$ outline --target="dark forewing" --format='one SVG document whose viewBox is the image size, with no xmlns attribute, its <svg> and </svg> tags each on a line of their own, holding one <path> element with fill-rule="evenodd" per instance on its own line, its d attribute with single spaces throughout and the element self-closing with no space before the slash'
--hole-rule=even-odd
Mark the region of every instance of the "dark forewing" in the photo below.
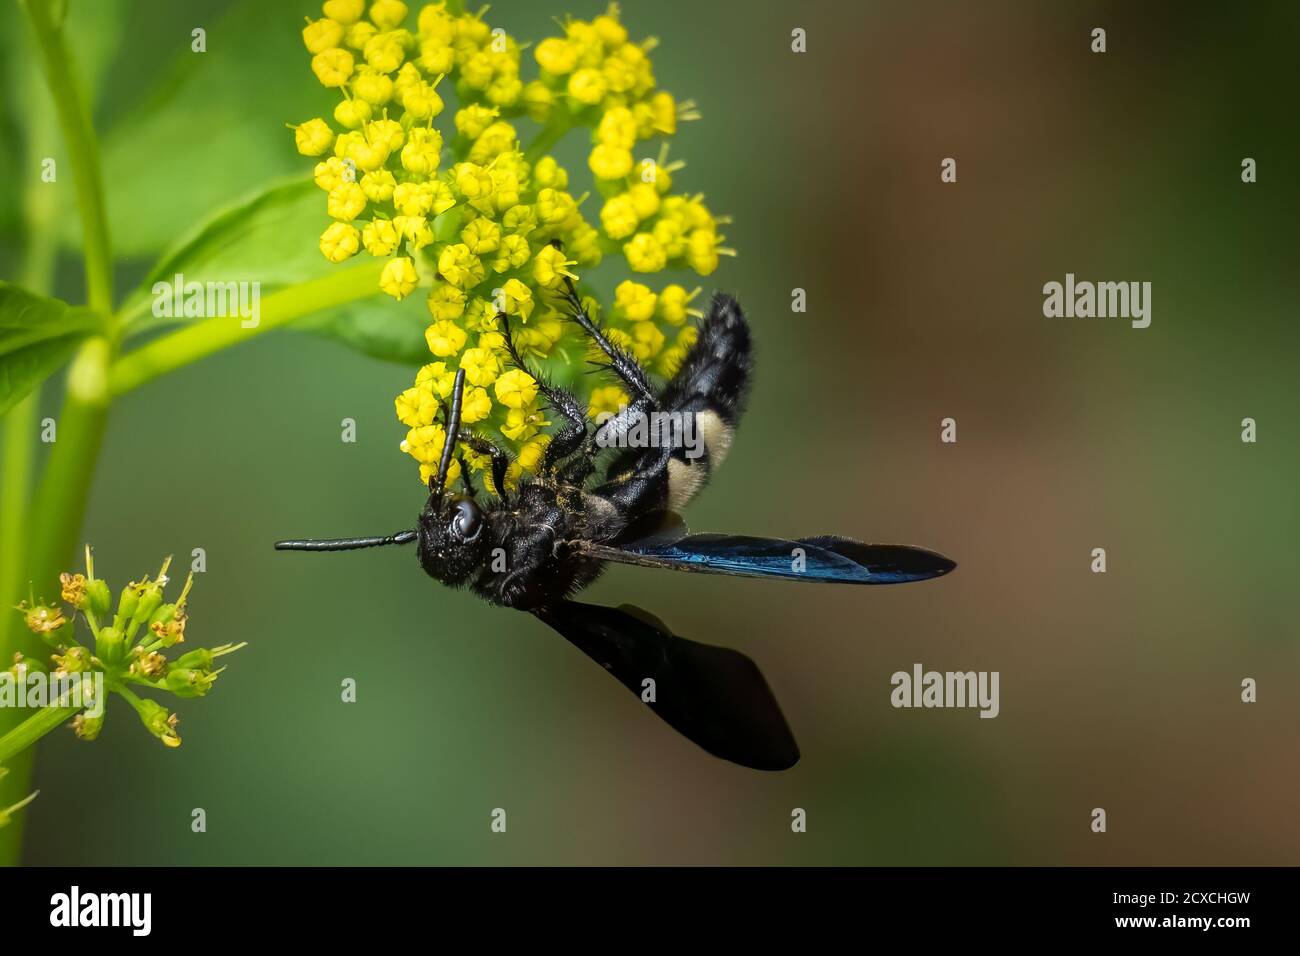
<svg viewBox="0 0 1300 956">
<path fill-rule="evenodd" d="M 613 608 L 564 600 L 533 612 L 641 698 L 648 678 L 653 679 L 655 700 L 646 704 L 668 724 L 711 754 L 747 767 L 764 770 L 783 770 L 795 765 L 800 753 L 777 702 L 754 661 L 734 650 L 690 641 L 675 635 L 646 612 L 628 606 Z"/>
<path fill-rule="evenodd" d="M 902 545 L 865 544 L 844 538 L 825 536 L 793 540 L 718 534 L 696 534 L 669 541 L 658 538 L 630 542 L 615 546 L 587 543 L 578 546 L 583 553 L 599 560 L 657 568 L 756 577 L 772 577 L 813 582 L 879 585 L 919 581 L 947 574 L 956 564 L 942 555 L 924 549 Z"/>
</svg>

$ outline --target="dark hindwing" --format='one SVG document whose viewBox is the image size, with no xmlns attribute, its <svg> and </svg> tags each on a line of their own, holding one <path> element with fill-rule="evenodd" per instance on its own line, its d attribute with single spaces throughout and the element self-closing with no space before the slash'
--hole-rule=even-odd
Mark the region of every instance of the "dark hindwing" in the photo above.
<svg viewBox="0 0 1300 956">
<path fill-rule="evenodd" d="M 774 697 L 755 662 L 735 650 L 695 642 L 677 636 L 646 612 L 629 606 L 615 608 L 563 600 L 532 611 L 535 615 L 579 648 L 642 700 L 647 678 L 654 681 L 654 698 L 646 704 L 672 727 L 712 755 L 758 770 L 785 770 L 799 760 L 799 749 Z"/>
<path fill-rule="evenodd" d="M 956 567 L 950 559 L 931 551 L 906 545 L 866 544 L 835 536 L 821 536 L 794 540 L 708 533 L 674 538 L 661 535 L 616 545 L 581 542 L 575 546 L 580 553 L 598 560 L 647 567 L 751 577 L 768 577 L 813 582 L 876 585 L 914 582 L 941 576 Z"/>
</svg>

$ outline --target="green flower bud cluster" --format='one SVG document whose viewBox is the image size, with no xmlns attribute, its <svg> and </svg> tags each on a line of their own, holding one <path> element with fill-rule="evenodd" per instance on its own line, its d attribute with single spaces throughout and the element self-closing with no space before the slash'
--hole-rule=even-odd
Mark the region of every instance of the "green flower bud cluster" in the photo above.
<svg viewBox="0 0 1300 956">
<path fill-rule="evenodd" d="M 182 741 L 176 730 L 179 717 L 157 701 L 139 696 L 132 688 L 147 688 L 185 699 L 205 696 L 224 668 L 215 666 L 217 659 L 246 646 L 230 644 L 192 650 L 169 659 L 165 652 L 185 641 L 188 597 L 194 580 L 191 572 L 175 601 L 166 600 L 167 572 L 171 559 L 166 558 L 156 576 L 127 584 L 118 594 L 116 602 L 107 582 L 95 576 L 92 553 L 87 547 L 85 574 L 61 574 L 61 603 L 37 603 L 34 597 L 16 607 L 30 630 L 52 649 L 53 676 L 102 674 L 105 691 L 122 697 L 132 706 L 144 727 L 167 747 L 178 747 Z M 105 709 L 96 706 L 93 716 L 89 708 L 72 719 L 72 728 L 80 739 L 95 740 L 103 728 Z M 19 654 L 9 671 L 20 677 L 20 669 L 47 670 L 39 660 Z M 78 615 L 91 633 L 84 643 L 75 636 Z"/>
</svg>

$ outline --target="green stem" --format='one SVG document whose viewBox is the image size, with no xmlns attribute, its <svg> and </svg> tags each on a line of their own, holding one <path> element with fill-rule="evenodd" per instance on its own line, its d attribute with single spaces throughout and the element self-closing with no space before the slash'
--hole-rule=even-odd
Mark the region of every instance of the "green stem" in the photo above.
<svg viewBox="0 0 1300 956">
<path fill-rule="evenodd" d="M 79 709 L 71 707 L 46 707 L 38 711 L 0 738 L 0 763 L 5 762 L 33 745 L 37 740 L 56 729 L 76 715 Z"/>
<path fill-rule="evenodd" d="M 45 74 L 53 99 L 73 172 L 83 235 L 88 305 L 103 315 L 111 314 L 113 306 L 111 252 L 97 141 L 86 101 L 80 94 L 61 27 L 54 14 L 54 0 L 25 0 L 24 5 L 35 32 Z"/>
<path fill-rule="evenodd" d="M 0 611 L 16 602 L 26 591 L 22 577 L 26 559 L 26 537 L 33 456 L 38 408 L 39 389 L 29 394 L 4 415 L 2 439 L 3 460 L 0 464 Z M 17 615 L 7 614 L 0 618 L 0 652 L 6 660 L 12 652 L 7 635 L 19 619 Z"/>
<path fill-rule="evenodd" d="M 107 390 L 108 364 L 113 349 L 106 338 L 95 338 L 84 343 L 69 369 L 67 396 L 57 424 L 58 432 L 36 496 L 29 552 L 31 579 L 48 588 L 54 581 L 71 551 L 84 516 L 91 481 L 102 438 L 108 410 Z M 11 771 L 0 787 L 0 794 L 28 791 L 36 751 L 26 748 L 10 767 Z M 0 866 L 16 865 L 20 858 L 24 815 L 0 830 Z M 52 723 L 45 734 L 76 713 L 75 709 L 52 708 L 59 716 L 46 716 Z"/>
<path fill-rule="evenodd" d="M 549 151 L 568 131 L 574 127 L 574 118 L 567 109 L 557 106 L 554 114 L 548 124 L 542 128 L 536 137 L 528 146 L 525 153 L 526 158 L 530 163 L 535 162 Z"/>
<path fill-rule="evenodd" d="M 28 537 L 32 486 L 39 430 L 37 426 L 41 390 L 38 386 L 4 416 L 0 444 L 3 448 L 3 463 L 0 467 L 0 608 L 17 603 L 27 592 Z M 28 177 L 23 200 L 24 226 L 24 253 L 19 285 L 35 293 L 45 295 L 49 294 L 55 265 L 58 205 L 57 192 L 34 176 Z M 38 72 L 26 68 L 19 79 L 19 89 L 30 109 L 24 156 L 29 168 L 37 168 L 50 143 L 58 134 L 51 104 Z M 16 614 L 0 614 L 0 661 L 10 661 L 15 651 L 35 650 L 39 645 Z M 0 716 L 0 734 L 13 721 Z M 0 806 L 6 798 L 0 780 Z M 24 62 L 23 67 L 34 66 L 34 61 Z"/>
<path fill-rule="evenodd" d="M 75 356 L 68 375 L 67 395 L 57 423 L 58 431 L 35 503 L 30 552 L 32 579 L 43 584 L 55 577 L 71 552 L 84 515 L 87 495 L 101 443 L 108 410 L 107 375 L 115 348 L 113 341 L 100 337 L 85 341 Z M 88 305 L 105 316 L 113 313 L 112 262 L 97 142 L 86 100 L 80 95 L 62 29 L 63 6 L 52 0 L 23 0 L 35 33 L 45 75 L 73 170 L 83 241 Z"/>
<path fill-rule="evenodd" d="M 324 277 L 289 287 L 271 294 L 261 303 L 258 324 L 251 328 L 243 328 L 238 317 L 214 317 L 176 331 L 119 358 L 111 369 L 110 394 L 115 398 L 157 377 L 228 347 L 241 343 L 310 313 L 378 294 L 378 280 L 386 261 L 377 260 L 367 264 L 331 273 Z"/>
<path fill-rule="evenodd" d="M 112 349 L 107 339 L 98 336 L 83 343 L 69 370 L 67 395 L 57 423 L 56 440 L 36 496 L 30 554 L 31 579 L 40 587 L 51 587 L 74 549 L 86 508 L 87 499 L 108 413 L 108 375 Z"/>
<path fill-rule="evenodd" d="M 34 581 L 49 582 L 71 551 L 85 508 L 85 503 L 107 415 L 107 371 L 114 345 L 99 337 L 83 344 L 69 373 L 68 393 L 58 423 L 59 432 L 44 474 L 30 524 L 29 572 Z M 51 94 L 72 170 L 82 231 L 88 306 L 107 317 L 113 310 L 112 259 L 97 142 L 87 101 L 81 96 L 61 27 L 66 5 L 53 0 L 24 0 L 23 4 L 36 37 L 45 78 Z M 35 756 L 28 750 L 13 765 L 0 787 L 0 799 L 14 791 L 26 793 Z M 0 866 L 16 864 L 21 853 L 22 818 L 0 831 Z"/>
<path fill-rule="evenodd" d="M 30 792 L 35 750 L 29 748 L 16 756 L 5 765 L 9 772 L 0 782 L 0 803 L 9 804 L 19 800 Z M 18 864 L 21 854 L 22 840 L 26 814 L 12 819 L 8 826 L 0 827 L 0 866 L 14 866 Z"/>
<path fill-rule="evenodd" d="M 35 791 L 15 804 L 3 810 L 0 810 L 0 818 L 10 817 L 18 811 L 23 809 L 35 800 L 39 794 L 39 791 Z"/>
<path fill-rule="evenodd" d="M 35 444 L 39 388 L 9 410 L 3 421 L 3 464 L 0 468 L 0 588 L 0 661 L 11 662 L 16 651 L 29 651 L 35 638 L 21 626 L 21 616 L 9 610 L 24 590 L 23 578 L 27 557 L 27 537 L 33 452 Z M 0 809 L 17 801 L 28 791 L 34 754 L 31 750 L 8 765 L 9 773 L 0 777 Z M 8 826 L 0 827 L 0 866 L 17 864 L 26 816 L 15 816 L 11 809 Z M 0 710 L 0 735 L 10 730 L 17 721 L 18 711 Z"/>
</svg>

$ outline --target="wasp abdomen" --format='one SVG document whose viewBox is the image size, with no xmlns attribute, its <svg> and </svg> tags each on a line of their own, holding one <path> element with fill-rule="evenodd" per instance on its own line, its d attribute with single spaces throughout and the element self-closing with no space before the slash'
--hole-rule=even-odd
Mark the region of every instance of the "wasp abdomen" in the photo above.
<svg viewBox="0 0 1300 956">
<path fill-rule="evenodd" d="M 650 509 L 682 510 L 701 489 L 726 456 L 746 400 L 753 369 L 751 338 L 747 322 L 735 298 L 717 293 L 700 325 L 698 337 L 679 369 L 660 394 L 654 415 L 662 416 L 663 427 L 650 427 L 646 433 L 653 438 L 674 437 L 668 448 L 661 440 L 652 442 L 653 447 L 628 450 L 610 468 L 611 481 L 596 491 L 629 512 Z"/>
</svg>

